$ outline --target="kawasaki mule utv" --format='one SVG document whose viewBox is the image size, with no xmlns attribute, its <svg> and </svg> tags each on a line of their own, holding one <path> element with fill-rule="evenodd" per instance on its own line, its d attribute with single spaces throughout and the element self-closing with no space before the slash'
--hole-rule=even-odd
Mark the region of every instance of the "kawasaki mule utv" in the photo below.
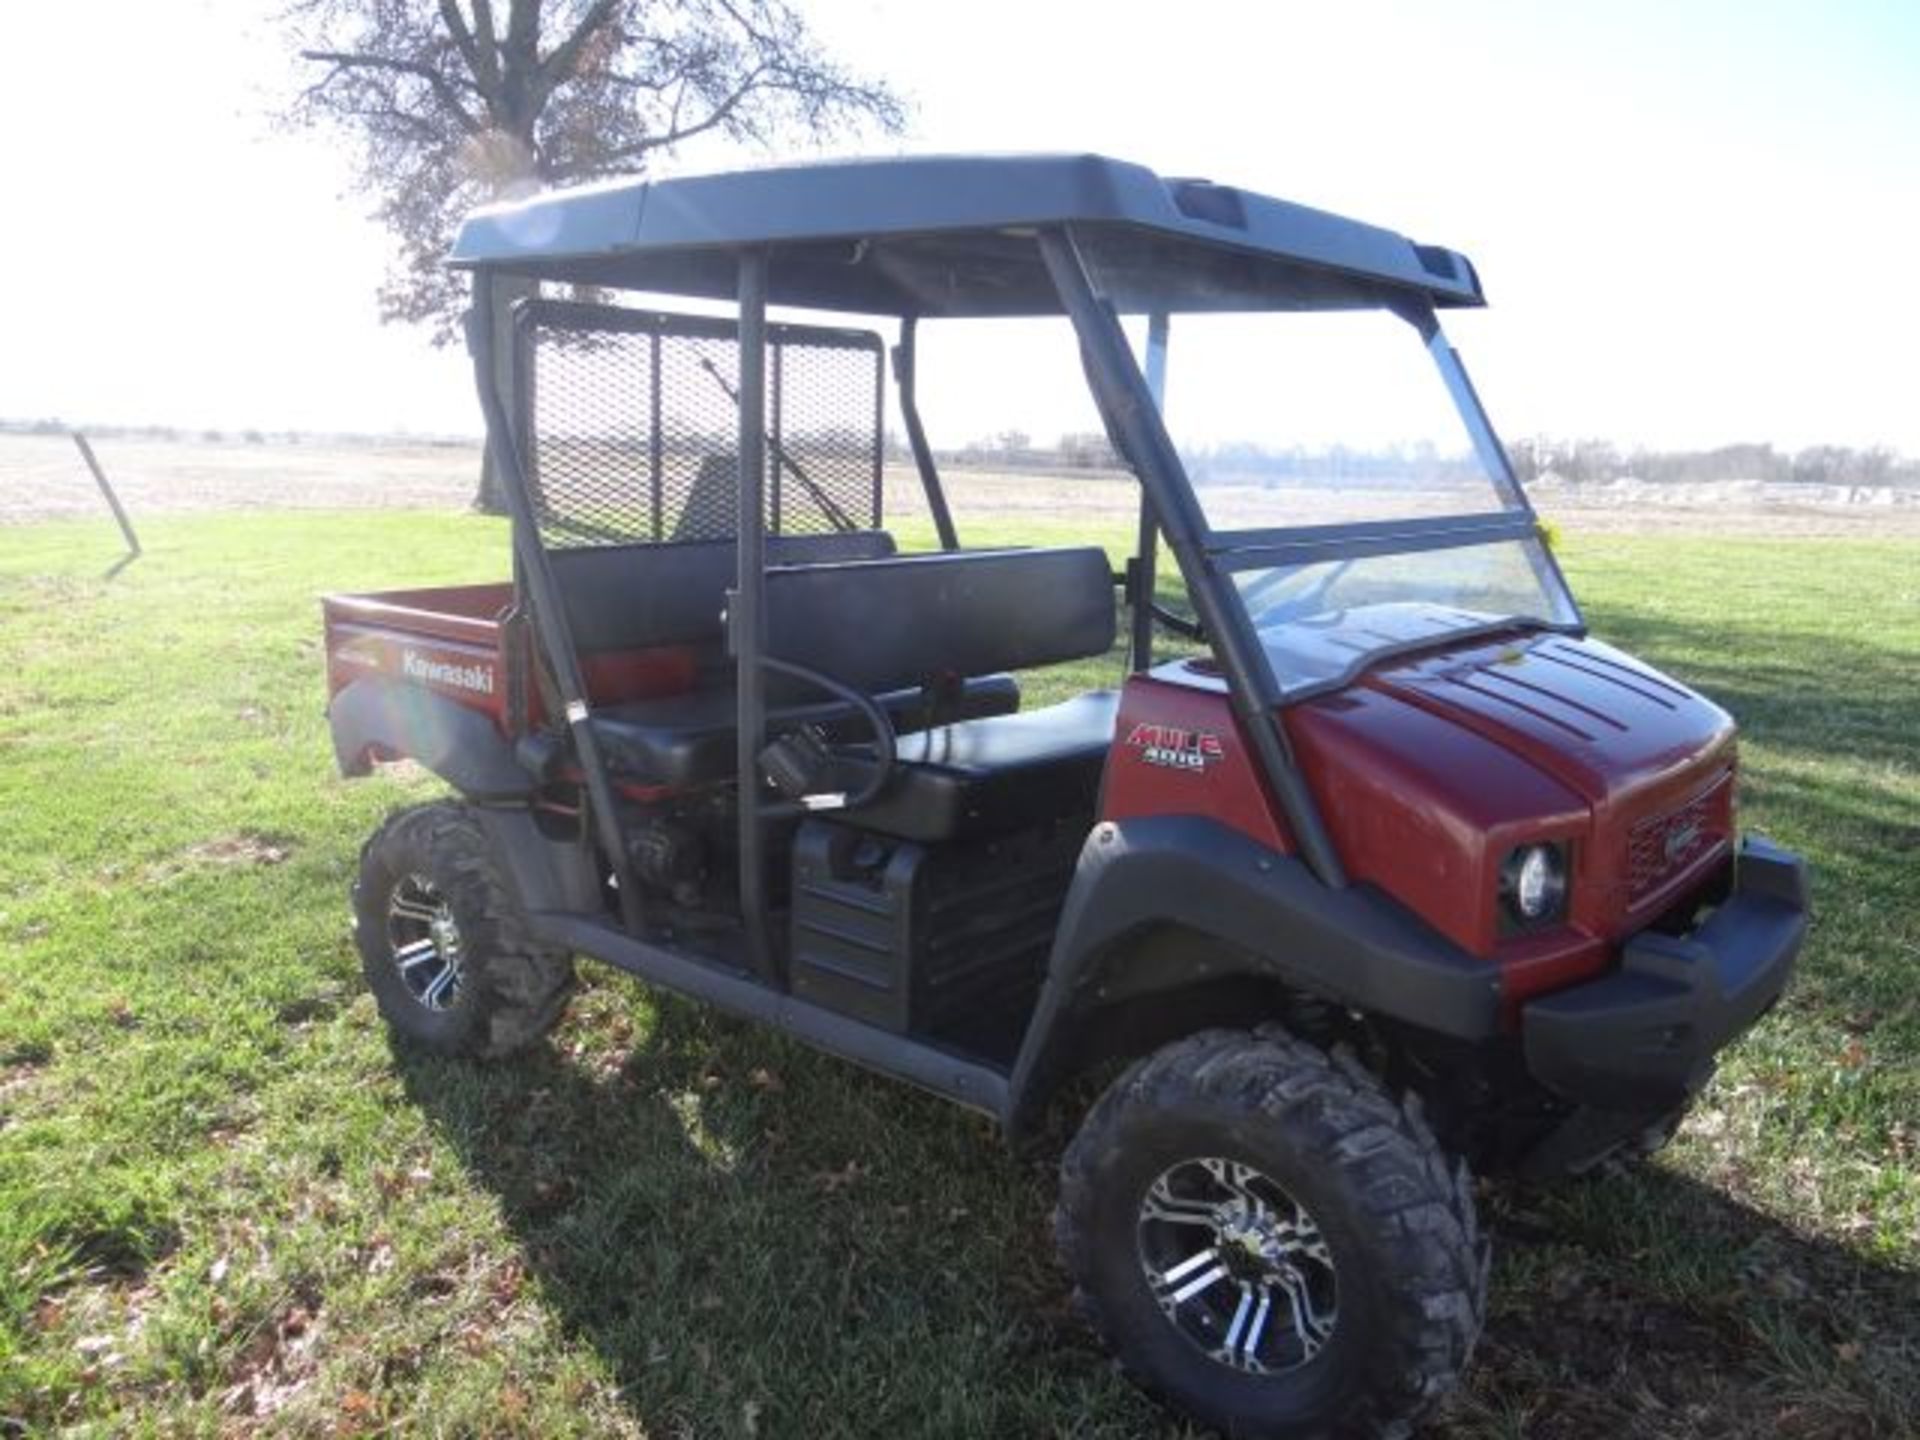
<svg viewBox="0 0 1920 1440">
<path fill-rule="evenodd" d="M 1084 1310 L 1133 1374 L 1176 1408 L 1239 1435 L 1399 1432 L 1456 1379 L 1481 1327 L 1486 1277 L 1470 1171 L 1565 1172 L 1664 1137 L 1729 1044 L 1781 995 L 1808 922 L 1802 861 L 1735 829 L 1735 737 L 1728 715 L 1678 682 L 1591 638 L 1437 314 L 1483 300 L 1462 255 L 1252 193 L 1091 157 L 894 159 L 607 185 L 475 213 L 451 257 L 474 281 L 471 340 L 488 435 L 513 520 L 510 583 L 329 598 L 325 604 L 334 743 L 345 773 L 404 756 L 438 773 L 460 798 L 399 812 L 367 843 L 353 902 L 367 977 L 391 1026 L 434 1051 L 495 1057 L 535 1040 L 561 1013 L 576 956 L 589 956 L 986 1113 L 1017 1141 L 1094 1066 L 1118 1069 L 1064 1155 L 1056 1233 Z M 968 549 L 918 411 L 916 343 L 949 318 L 1060 326 L 1122 470 L 1124 566 L 1098 545 Z M 882 516 L 888 368 L 930 540 L 905 554 Z M 1016 673 L 1110 654 L 1125 618 L 1123 684 L 1033 707 Z M 540 287 L 724 301 L 692 315 L 552 297 Z M 1438 405 L 1438 429 L 1396 429 L 1402 402 Z M 1214 380 L 1183 360 L 1219 340 L 1225 363 Z M 1233 414 L 1255 421 L 1262 444 L 1230 443 Z"/>
</svg>

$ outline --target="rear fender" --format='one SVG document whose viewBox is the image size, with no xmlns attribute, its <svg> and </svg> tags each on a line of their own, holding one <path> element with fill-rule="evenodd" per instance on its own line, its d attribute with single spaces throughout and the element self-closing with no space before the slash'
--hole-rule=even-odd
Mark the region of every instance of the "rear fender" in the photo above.
<svg viewBox="0 0 1920 1440">
<path fill-rule="evenodd" d="M 524 799 L 537 789 L 537 779 L 516 761 L 511 744 L 501 735 L 488 715 L 422 687 L 381 677 L 365 677 L 348 684 L 334 696 L 327 711 L 340 772 L 350 777 L 369 774 L 376 759 L 410 758 L 435 773 L 464 796 L 479 800 Z"/>
<path fill-rule="evenodd" d="M 1218 1001 L 1244 1006 L 1250 997 L 1283 989 L 1457 1038 L 1480 1039 L 1494 1034 L 1499 1024 L 1497 966 L 1466 953 L 1370 885 L 1328 888 L 1300 862 L 1203 816 L 1158 816 L 1098 824 L 1082 851 L 1053 946 L 1047 975 L 1010 1087 L 1007 1129 L 1015 1143 L 1028 1135 L 1059 1085 L 1090 1059 L 1114 1050 L 1103 1043 L 1102 1022 L 1140 1015 L 1143 1001 L 1159 998 L 1168 1014 L 1206 1011 L 1206 1023 L 1222 1023 Z M 1230 1018 L 1247 1026 L 1272 1016 L 1242 1012 Z M 1197 1010 L 1181 1000 L 1207 996 Z"/>
</svg>

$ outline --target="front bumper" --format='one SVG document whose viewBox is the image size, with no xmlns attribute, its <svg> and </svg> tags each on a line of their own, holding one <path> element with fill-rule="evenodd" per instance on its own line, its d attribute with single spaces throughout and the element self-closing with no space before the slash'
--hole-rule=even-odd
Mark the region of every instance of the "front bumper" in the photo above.
<svg viewBox="0 0 1920 1440">
<path fill-rule="evenodd" d="M 1620 968 L 1599 979 L 1532 1001 L 1522 1010 L 1522 1040 L 1529 1071 L 1549 1089 L 1580 1106 L 1621 1116 L 1654 1117 L 1681 1107 L 1711 1074 L 1715 1054 L 1756 1022 L 1777 1001 L 1790 976 L 1808 925 L 1808 868 L 1801 858 L 1757 837 L 1748 837 L 1738 854 L 1732 894 L 1695 931 L 1679 938 L 1645 931 L 1625 942 Z"/>
</svg>

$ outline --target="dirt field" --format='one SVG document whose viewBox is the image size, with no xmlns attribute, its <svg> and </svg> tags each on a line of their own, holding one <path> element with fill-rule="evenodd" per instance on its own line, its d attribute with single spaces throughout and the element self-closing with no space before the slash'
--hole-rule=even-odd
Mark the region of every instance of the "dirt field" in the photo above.
<svg viewBox="0 0 1920 1440">
<path fill-rule="evenodd" d="M 142 516 L 184 512 L 382 508 L 464 509 L 470 503 L 479 462 L 478 446 L 466 443 L 313 441 L 285 442 L 101 439 L 93 447 L 137 526 Z M 1853 537 L 1920 536 L 1920 495 L 1742 484 L 1656 486 L 1620 481 L 1579 487 L 1548 483 L 1534 489 L 1540 511 L 1571 532 Z M 108 518 L 106 509 L 71 440 L 58 436 L 0 435 L 0 525 L 58 518 Z M 947 476 L 955 516 L 1084 516 L 1092 521 L 1131 513 L 1136 502 L 1129 487 L 1114 477 L 1089 478 L 951 470 Z M 910 470 L 888 471 L 888 512 L 902 517 L 924 513 L 917 482 Z"/>
<path fill-rule="evenodd" d="M 92 441 L 96 455 L 136 525 L 144 514 L 271 509 L 459 508 L 470 502 L 478 469 L 478 446 L 395 442 L 381 444 L 200 442 L 109 438 Z M 108 512 L 74 444 L 64 436 L 0 435 L 0 524 L 59 518 L 107 517 Z"/>
</svg>

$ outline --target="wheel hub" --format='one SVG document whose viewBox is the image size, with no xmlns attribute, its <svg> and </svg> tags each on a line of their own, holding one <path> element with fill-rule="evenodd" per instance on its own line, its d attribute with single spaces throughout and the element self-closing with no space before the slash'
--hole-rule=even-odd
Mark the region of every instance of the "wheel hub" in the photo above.
<svg viewBox="0 0 1920 1440">
<path fill-rule="evenodd" d="M 449 904 L 428 877 L 413 873 L 396 884 L 389 901 L 387 930 L 391 960 L 410 996 L 428 1010 L 447 1011 L 458 1001 L 464 980 L 461 937 Z"/>
<path fill-rule="evenodd" d="M 1223 1258 L 1235 1273 L 1247 1278 L 1274 1274 L 1288 1252 L 1288 1245 L 1274 1219 L 1246 1206 L 1233 1206 L 1220 1216 L 1215 1227 Z"/>
<path fill-rule="evenodd" d="M 1214 1361 L 1243 1372 L 1283 1373 L 1308 1363 L 1331 1338 L 1337 1318 L 1337 1288 L 1332 1256 L 1311 1215 L 1276 1182 L 1253 1166 L 1214 1157 L 1172 1165 L 1147 1189 L 1136 1232 L 1140 1264 L 1153 1296 L 1169 1322 Z"/>
</svg>

